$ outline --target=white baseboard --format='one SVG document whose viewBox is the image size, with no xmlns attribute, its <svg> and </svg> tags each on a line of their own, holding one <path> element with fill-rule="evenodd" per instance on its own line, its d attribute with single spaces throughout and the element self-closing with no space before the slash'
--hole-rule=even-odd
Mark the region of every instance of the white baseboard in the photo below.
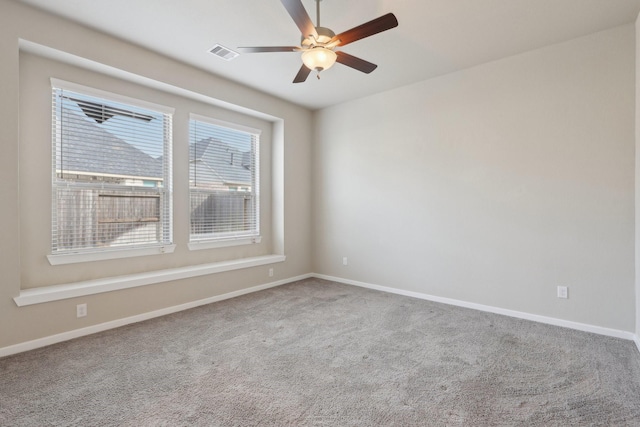
<svg viewBox="0 0 640 427">
<path fill-rule="evenodd" d="M 312 277 L 311 273 L 244 289 L 195 301 L 161 309 L 125 318 L 111 321 L 34 340 L 2 348 L 0 348 L 0 357 L 3 357 L 39 348 L 88 335 L 155 318 L 204 305 L 271 288 Z"/>
<path fill-rule="evenodd" d="M 640 351 L 640 338 L 636 335 L 630 332 L 581 323 L 506 309 L 437 296 L 378 285 L 314 273 L 313 277 L 385 292 L 427 300 L 487 312 L 553 325 L 582 331 L 634 341 Z"/>
<path fill-rule="evenodd" d="M 204 305 L 271 288 L 312 277 L 410 297 L 473 309 L 537 322 L 634 341 L 640 352 L 640 336 L 629 332 L 537 315 L 458 300 L 388 287 L 321 274 L 310 273 L 302 275 L 203 299 L 125 318 L 107 322 L 50 336 L 6 347 L 0 349 L 0 358 L 100 332 L 170 314 Z"/>
</svg>

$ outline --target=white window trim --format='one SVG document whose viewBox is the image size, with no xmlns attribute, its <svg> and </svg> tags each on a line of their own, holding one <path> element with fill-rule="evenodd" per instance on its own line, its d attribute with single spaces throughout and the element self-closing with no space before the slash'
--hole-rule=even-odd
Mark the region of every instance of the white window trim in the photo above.
<svg viewBox="0 0 640 427">
<path fill-rule="evenodd" d="M 260 244 L 262 239 L 261 236 L 251 236 L 249 237 L 244 237 L 228 239 L 209 240 L 205 239 L 201 240 L 195 240 L 188 243 L 188 247 L 191 251 L 208 249 L 217 248 L 237 246 L 253 244 Z"/>
<path fill-rule="evenodd" d="M 259 234 L 248 236 L 240 236 L 228 238 L 218 237 L 203 238 L 190 240 L 187 244 L 190 251 L 228 247 L 261 243 L 262 236 Z M 192 121 L 198 121 L 247 133 L 260 136 L 263 130 L 239 124 L 225 121 L 206 116 L 201 115 L 194 113 L 189 113 L 189 123 Z M 257 174 L 256 181 L 260 181 L 259 171 L 256 171 Z M 260 212 L 257 212 L 259 222 Z"/>
<path fill-rule="evenodd" d="M 176 109 L 174 108 L 142 100 L 111 92 L 90 87 L 70 82 L 55 78 L 50 78 L 51 86 L 57 88 L 100 98 L 105 98 L 114 101 L 128 104 L 142 108 L 153 110 L 160 113 L 174 115 Z"/>
<path fill-rule="evenodd" d="M 125 258 L 152 255 L 174 253 L 176 245 L 172 243 L 166 244 L 132 248 L 124 247 L 115 247 L 95 251 L 87 250 L 75 252 L 65 252 L 46 255 L 50 265 L 60 265 Z M 101 98 L 109 99 L 116 102 L 126 103 L 135 106 L 152 110 L 164 114 L 174 115 L 175 108 L 170 107 L 91 87 L 51 77 L 50 80 L 51 86 L 59 89 L 71 91 Z M 171 202 L 170 211 L 170 227 L 173 228 L 173 203 Z M 173 183 L 167 189 L 169 198 L 173 199 Z"/>
<path fill-rule="evenodd" d="M 210 117 L 204 116 L 194 113 L 189 113 L 189 121 L 193 120 L 208 123 L 217 126 L 229 128 L 238 131 L 253 134 L 260 136 L 262 132 L 262 130 L 234 123 L 216 119 Z"/>
<path fill-rule="evenodd" d="M 77 263 L 127 258 L 132 257 L 173 253 L 176 246 L 175 244 L 164 245 L 147 247 L 129 248 L 124 247 L 120 248 L 111 248 L 93 252 L 84 251 L 82 252 L 71 252 L 51 255 L 47 255 L 47 259 L 51 265 L 61 265 Z"/>
</svg>

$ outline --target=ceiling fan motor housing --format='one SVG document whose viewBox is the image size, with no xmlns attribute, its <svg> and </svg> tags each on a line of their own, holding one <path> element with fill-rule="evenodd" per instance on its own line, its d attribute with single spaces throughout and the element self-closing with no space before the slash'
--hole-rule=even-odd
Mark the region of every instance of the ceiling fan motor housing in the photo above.
<svg viewBox="0 0 640 427">
<path fill-rule="evenodd" d="M 331 29 L 324 27 L 316 27 L 316 31 L 318 35 L 318 38 L 314 40 L 314 38 L 310 35 L 306 37 L 304 36 L 301 37 L 301 44 L 303 48 L 309 48 L 318 45 L 322 46 L 328 43 L 335 37 L 335 33 Z"/>
</svg>

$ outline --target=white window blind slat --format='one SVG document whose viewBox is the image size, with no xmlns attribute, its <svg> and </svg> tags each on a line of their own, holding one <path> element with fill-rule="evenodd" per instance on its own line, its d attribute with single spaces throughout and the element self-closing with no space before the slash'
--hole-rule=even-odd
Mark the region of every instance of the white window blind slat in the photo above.
<svg viewBox="0 0 640 427">
<path fill-rule="evenodd" d="M 60 88 L 54 86 L 52 90 L 53 113 L 52 182 L 52 254 L 58 254 L 171 244 L 172 239 L 171 148 L 172 127 L 170 114 L 117 101 Z"/>
<path fill-rule="evenodd" d="M 259 132 L 240 126 L 227 126 L 216 124 L 212 119 L 208 121 L 198 120 L 192 117 L 190 121 L 189 168 L 190 200 L 190 241 L 210 241 L 259 236 Z"/>
</svg>

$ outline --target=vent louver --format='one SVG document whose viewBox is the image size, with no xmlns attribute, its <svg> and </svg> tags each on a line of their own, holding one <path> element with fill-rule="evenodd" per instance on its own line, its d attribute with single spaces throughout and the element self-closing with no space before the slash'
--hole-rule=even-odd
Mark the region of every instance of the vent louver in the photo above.
<svg viewBox="0 0 640 427">
<path fill-rule="evenodd" d="M 214 47 L 209 50 L 209 52 L 227 61 L 230 61 L 240 55 L 236 52 L 230 49 L 218 44 L 217 43 Z"/>
</svg>

